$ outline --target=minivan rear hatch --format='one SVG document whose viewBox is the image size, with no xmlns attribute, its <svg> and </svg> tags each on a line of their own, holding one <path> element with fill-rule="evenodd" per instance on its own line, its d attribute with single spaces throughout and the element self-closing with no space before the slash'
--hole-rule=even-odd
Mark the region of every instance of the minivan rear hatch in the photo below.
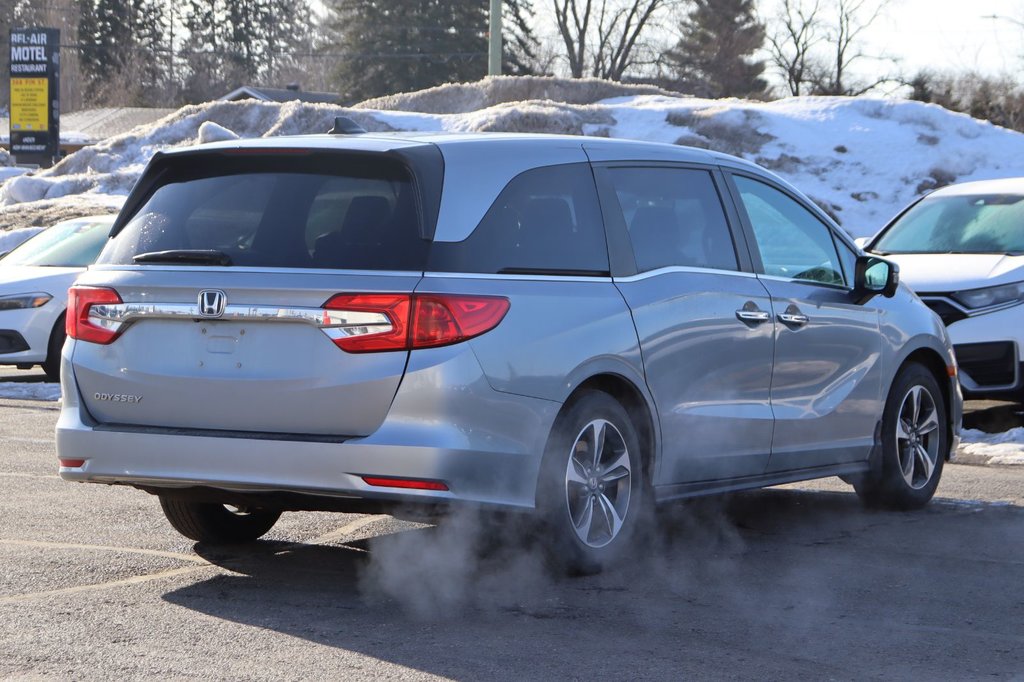
<svg viewBox="0 0 1024 682">
<path fill-rule="evenodd" d="M 421 278 L 436 215 L 442 169 L 439 152 L 422 144 L 415 153 L 273 149 L 244 147 L 171 154 L 154 159 L 130 197 L 99 260 L 76 284 L 68 314 L 74 338 L 73 368 L 85 407 L 100 424 L 313 437 L 345 437 L 371 434 L 385 418 L 404 371 L 409 352 L 400 340 L 408 317 L 405 303 Z"/>
</svg>

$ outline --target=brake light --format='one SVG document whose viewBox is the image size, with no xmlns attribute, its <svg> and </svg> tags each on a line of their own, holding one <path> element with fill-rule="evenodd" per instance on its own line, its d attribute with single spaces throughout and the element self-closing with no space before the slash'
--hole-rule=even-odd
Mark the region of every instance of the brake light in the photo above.
<svg viewBox="0 0 1024 682">
<path fill-rule="evenodd" d="M 76 285 L 69 288 L 68 309 L 66 316 L 66 331 L 68 336 L 75 339 L 105 345 L 114 341 L 120 334 L 121 323 L 102 317 L 102 306 L 121 304 L 122 300 L 115 289 L 83 286 Z"/>
<path fill-rule="evenodd" d="M 504 317 L 510 306 L 509 301 L 503 297 L 441 294 L 340 294 L 333 297 L 323 306 L 325 310 L 324 329 L 340 349 L 355 353 L 426 348 L 455 344 L 480 335 L 496 327 Z"/>
</svg>

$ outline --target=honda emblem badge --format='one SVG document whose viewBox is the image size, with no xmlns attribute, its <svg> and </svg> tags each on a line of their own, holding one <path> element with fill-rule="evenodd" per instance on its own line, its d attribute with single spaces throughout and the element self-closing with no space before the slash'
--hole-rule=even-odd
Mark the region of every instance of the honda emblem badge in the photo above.
<svg viewBox="0 0 1024 682">
<path fill-rule="evenodd" d="M 207 289 L 199 292 L 198 300 L 199 312 L 200 316 L 210 318 L 217 318 L 222 316 L 225 310 L 226 304 L 226 294 L 220 290 Z"/>
</svg>

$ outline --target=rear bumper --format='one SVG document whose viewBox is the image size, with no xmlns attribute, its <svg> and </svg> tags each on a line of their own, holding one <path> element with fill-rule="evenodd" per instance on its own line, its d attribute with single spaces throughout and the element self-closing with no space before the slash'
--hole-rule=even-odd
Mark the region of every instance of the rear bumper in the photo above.
<svg viewBox="0 0 1024 682">
<path fill-rule="evenodd" d="M 64 402 L 56 431 L 58 457 L 86 460 L 81 467 L 59 469 L 62 478 L 69 481 L 130 485 L 152 489 L 210 488 L 238 493 L 289 493 L 327 497 L 422 503 L 464 502 L 507 508 L 533 508 L 543 447 L 560 406 L 555 402 L 496 392 L 488 385 L 471 350 L 464 344 L 411 354 L 410 365 L 383 425 L 371 436 L 336 442 L 217 436 L 206 433 L 190 435 L 135 428 L 119 430 L 110 426 L 98 427 L 81 404 L 66 350 L 62 372 Z M 422 479 L 445 482 L 449 491 L 408 490 L 367 485 L 362 476 Z"/>
</svg>

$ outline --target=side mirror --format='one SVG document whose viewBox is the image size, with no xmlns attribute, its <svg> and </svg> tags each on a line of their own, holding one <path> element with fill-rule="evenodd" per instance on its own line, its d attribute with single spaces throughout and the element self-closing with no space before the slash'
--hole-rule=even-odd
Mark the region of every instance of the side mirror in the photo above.
<svg viewBox="0 0 1024 682">
<path fill-rule="evenodd" d="M 856 261 L 854 290 L 858 297 L 858 303 L 865 303 L 877 294 L 889 298 L 895 296 L 899 283 L 899 265 L 875 256 L 859 256 Z"/>
<path fill-rule="evenodd" d="M 872 239 L 871 237 L 857 237 L 854 241 L 857 246 L 862 249 L 865 249 Z"/>
</svg>

